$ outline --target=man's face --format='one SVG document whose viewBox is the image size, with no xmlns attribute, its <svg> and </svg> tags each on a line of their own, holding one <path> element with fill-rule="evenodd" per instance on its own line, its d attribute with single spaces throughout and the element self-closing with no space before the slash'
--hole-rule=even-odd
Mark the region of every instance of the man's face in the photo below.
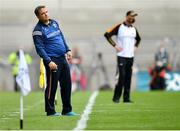
<svg viewBox="0 0 180 131">
<path fill-rule="evenodd" d="M 47 8 L 41 8 L 39 11 L 39 15 L 37 16 L 39 20 L 43 22 L 47 22 L 49 20 L 49 16 Z"/>
<path fill-rule="evenodd" d="M 135 16 L 129 15 L 127 16 L 126 17 L 126 21 L 131 24 L 133 24 L 135 21 Z"/>
</svg>

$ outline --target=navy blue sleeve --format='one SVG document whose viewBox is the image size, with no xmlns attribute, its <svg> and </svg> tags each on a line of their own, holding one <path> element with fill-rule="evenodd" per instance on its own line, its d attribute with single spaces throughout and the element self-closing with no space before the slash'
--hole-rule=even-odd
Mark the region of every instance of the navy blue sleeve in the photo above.
<svg viewBox="0 0 180 131">
<path fill-rule="evenodd" d="M 48 56 L 45 50 L 45 47 L 44 47 L 42 35 L 40 31 L 34 31 L 33 34 L 33 39 L 35 46 L 37 54 L 42 58 L 43 58 L 43 59 L 47 65 L 48 64 L 52 61 L 51 60 L 49 56 Z"/>
<path fill-rule="evenodd" d="M 66 43 L 66 42 L 63 34 L 60 30 L 63 41 L 64 44 L 66 49 L 66 52 L 71 51 Z"/>
<path fill-rule="evenodd" d="M 61 30 L 60 29 L 59 24 L 54 20 L 53 20 L 58 26 L 58 27 L 60 31 L 60 35 L 62 36 L 63 42 L 65 46 L 66 50 L 66 52 L 71 51 L 68 46 L 65 39 L 63 34 Z"/>
</svg>

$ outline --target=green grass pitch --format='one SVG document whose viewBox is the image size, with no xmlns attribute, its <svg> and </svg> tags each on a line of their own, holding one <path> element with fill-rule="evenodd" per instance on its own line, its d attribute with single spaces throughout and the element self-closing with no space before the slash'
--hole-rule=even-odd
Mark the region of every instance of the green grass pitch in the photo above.
<svg viewBox="0 0 180 131">
<path fill-rule="evenodd" d="M 167 129 L 171 130 L 176 129 L 180 129 L 180 92 L 132 92 L 131 97 L 134 102 L 133 104 L 126 104 L 122 102 L 115 104 L 111 101 L 113 92 L 111 91 L 103 91 L 105 92 L 100 92 L 93 107 L 92 112 L 89 116 L 86 129 L 89 130 L 122 130 L 126 129 L 130 130 L 132 129 L 141 130 L 145 129 L 156 130 L 162 129 L 163 130 Z M 49 117 L 45 116 L 44 107 L 44 97 L 43 92 L 31 92 L 29 95 L 24 97 L 24 129 L 34 129 L 43 130 L 41 129 L 50 130 L 71 130 L 75 128 L 78 120 L 80 119 L 80 116 L 69 117 L 65 116 L 55 117 Z M 0 92 L 0 130 L 6 130 L 11 129 L 15 130 L 19 129 L 19 93 L 7 92 Z M 77 92 L 72 95 L 72 99 L 73 111 L 82 114 L 85 107 L 91 94 L 90 92 Z M 61 112 L 61 105 L 60 96 L 58 96 L 58 104 L 56 107 L 57 112 Z"/>
</svg>

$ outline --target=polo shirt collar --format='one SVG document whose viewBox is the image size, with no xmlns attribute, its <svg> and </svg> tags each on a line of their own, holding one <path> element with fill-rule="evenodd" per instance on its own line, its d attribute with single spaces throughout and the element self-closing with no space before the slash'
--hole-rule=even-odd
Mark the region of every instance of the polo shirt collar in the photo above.
<svg viewBox="0 0 180 131">
<path fill-rule="evenodd" d="M 131 25 L 127 25 L 124 21 L 123 24 L 128 27 L 134 27 Z"/>
<path fill-rule="evenodd" d="M 47 25 L 40 21 L 38 22 L 44 26 L 49 26 L 52 22 L 51 18 L 50 20 L 49 18 L 49 24 Z"/>
</svg>

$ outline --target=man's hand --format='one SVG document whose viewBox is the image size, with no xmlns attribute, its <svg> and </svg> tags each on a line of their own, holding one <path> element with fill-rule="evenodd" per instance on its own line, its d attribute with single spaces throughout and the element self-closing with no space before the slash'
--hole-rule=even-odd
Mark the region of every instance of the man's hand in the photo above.
<svg viewBox="0 0 180 131">
<path fill-rule="evenodd" d="M 68 51 L 67 54 L 67 59 L 69 62 L 72 58 L 72 54 L 71 51 Z"/>
<path fill-rule="evenodd" d="M 117 52 L 121 52 L 123 49 L 120 47 L 116 45 L 115 48 Z"/>
<path fill-rule="evenodd" d="M 52 61 L 48 64 L 50 68 L 50 70 L 54 71 L 57 70 L 57 65 Z"/>
</svg>

